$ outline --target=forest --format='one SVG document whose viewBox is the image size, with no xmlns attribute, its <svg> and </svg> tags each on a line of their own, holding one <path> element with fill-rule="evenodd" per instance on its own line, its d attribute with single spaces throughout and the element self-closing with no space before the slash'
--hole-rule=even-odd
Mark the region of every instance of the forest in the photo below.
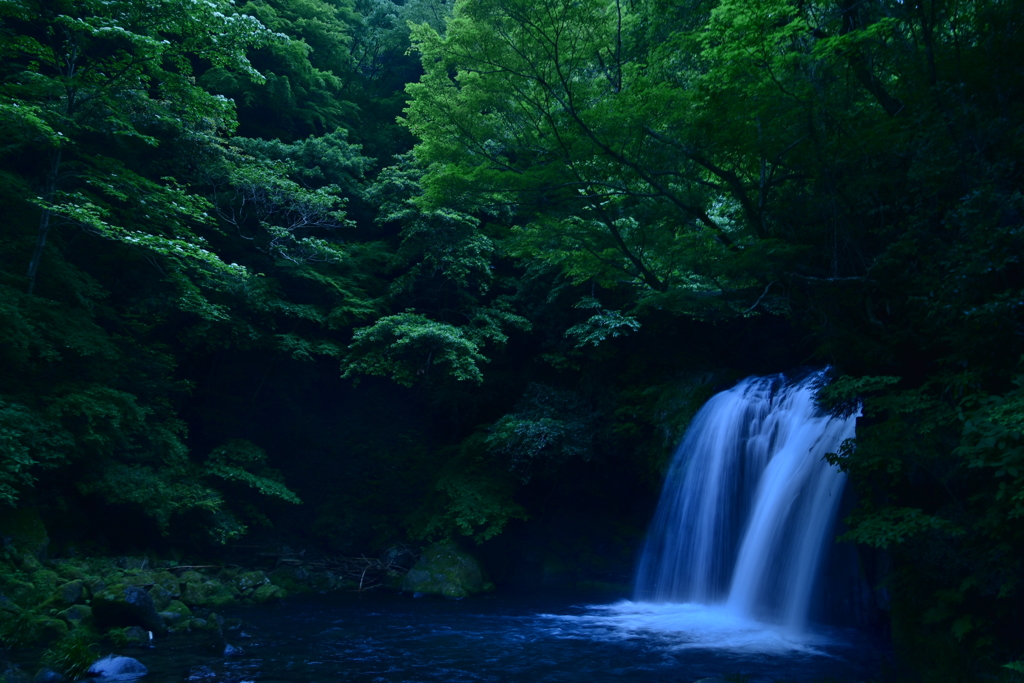
<svg viewBox="0 0 1024 683">
<path fill-rule="evenodd" d="M 878 601 L 872 627 L 892 643 L 903 681 L 1011 680 L 1024 666 L 1024 11 L 1006 0 L 18 0 L 0 0 L 0 517 L 45 523 L 50 558 L 152 554 L 213 558 L 253 545 L 280 543 L 353 557 L 451 539 L 479 554 L 499 587 L 559 582 L 627 585 L 671 455 L 694 413 L 712 394 L 749 375 L 828 367 L 830 382 L 818 393 L 823 409 L 847 415 L 861 408 L 856 437 L 830 456 L 856 493 L 842 538 L 854 544 Z M 0 577 L 0 632 L 15 616 Z"/>
</svg>

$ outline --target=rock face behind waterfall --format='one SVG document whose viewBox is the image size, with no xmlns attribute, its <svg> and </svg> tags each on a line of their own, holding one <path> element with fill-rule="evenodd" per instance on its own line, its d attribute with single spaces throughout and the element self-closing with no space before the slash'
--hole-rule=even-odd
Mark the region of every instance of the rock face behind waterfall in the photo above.
<svg viewBox="0 0 1024 683">
<path fill-rule="evenodd" d="M 637 573 L 637 599 L 661 602 L 725 603 L 737 614 L 779 622 L 797 631 L 803 628 L 810 612 L 824 549 L 832 545 L 831 534 L 845 483 L 844 475 L 824 460 L 825 454 L 836 451 L 844 440 L 854 437 L 855 417 L 835 418 L 820 410 L 813 397 L 824 377 L 819 371 L 792 382 L 783 376 L 752 377 L 713 397 L 694 419 L 670 467 L 654 521 L 650 529 Z"/>
<path fill-rule="evenodd" d="M 482 569 L 476 559 L 451 544 L 434 544 L 425 551 L 412 569 L 407 573 L 402 587 L 405 592 L 442 595 L 451 598 L 460 598 L 492 590 L 494 585 L 488 582 Z"/>
</svg>

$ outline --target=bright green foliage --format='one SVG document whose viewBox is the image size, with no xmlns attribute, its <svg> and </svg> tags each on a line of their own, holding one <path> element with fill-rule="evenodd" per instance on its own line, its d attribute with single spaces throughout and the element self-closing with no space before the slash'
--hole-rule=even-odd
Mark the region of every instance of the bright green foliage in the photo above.
<svg viewBox="0 0 1024 683">
<path fill-rule="evenodd" d="M 289 39 L 273 41 L 264 45 L 251 56 L 254 65 L 264 77 L 255 81 L 230 68 L 214 68 L 205 72 L 199 80 L 200 84 L 211 91 L 231 98 L 237 103 L 243 134 L 268 138 L 281 137 L 291 141 L 313 134 L 322 135 L 344 125 L 355 111 L 346 89 L 354 68 L 350 47 L 349 32 L 357 20 L 350 2 L 342 0 L 252 0 L 239 6 L 239 12 L 256 19 L 270 30 Z"/>
<path fill-rule="evenodd" d="M 24 138 L 6 150 L 45 155 L 41 195 L 23 197 L 41 210 L 34 253 L 28 264 L 30 289 L 34 286 L 52 220 L 66 220 L 102 238 L 120 241 L 225 277 L 244 275 L 244 271 L 227 265 L 204 247 L 192 228 L 207 221 L 207 202 L 184 191 L 172 177 L 148 177 L 109 152 L 158 146 L 161 138 L 185 135 L 206 136 L 234 127 L 232 104 L 193 85 L 192 60 L 199 59 L 261 78 L 246 59 L 246 47 L 268 42 L 272 35 L 254 19 L 237 14 L 226 4 L 192 2 L 186 11 L 178 2 L 88 2 L 47 5 L 10 1 L 0 7 L 5 23 L 20 33 L 3 41 L 4 83 L 0 98 L 26 107 L 46 128 L 34 127 L 40 135 Z M 42 18 L 48 25 L 42 33 L 32 22 Z"/>
<path fill-rule="evenodd" d="M 600 302 L 589 296 L 576 305 L 577 308 L 594 309 L 602 309 L 583 323 L 571 327 L 566 331 L 565 335 L 576 339 L 577 348 L 588 344 L 597 346 L 603 341 L 607 339 L 621 336 L 640 329 L 640 323 L 632 316 L 623 315 L 620 311 L 614 311 L 601 308 Z"/>
<path fill-rule="evenodd" d="M 371 326 L 355 330 L 350 348 L 350 358 L 344 366 L 343 377 L 352 377 L 358 373 L 391 377 L 394 381 L 409 387 L 420 379 L 427 379 L 432 370 L 459 381 L 482 382 L 482 374 L 477 364 L 488 360 L 480 352 L 477 344 L 457 327 L 433 321 L 421 315 L 407 312 L 381 318 Z"/>
<path fill-rule="evenodd" d="M 496 258 L 494 240 L 479 229 L 479 220 L 468 214 L 446 208 L 424 209 L 417 205 L 422 173 L 409 158 L 403 158 L 398 165 L 384 169 L 366 194 L 379 208 L 378 222 L 400 226 L 400 243 L 391 268 L 397 272 L 387 294 L 395 308 L 405 305 L 405 312 L 379 318 L 372 326 L 356 329 L 343 368 L 345 378 L 360 373 L 387 376 L 408 387 L 420 379 L 430 379 L 432 367 L 456 380 L 480 383 L 484 378 L 479 366 L 488 359 L 482 354 L 485 345 L 504 346 L 510 329 L 529 330 L 529 320 L 514 311 L 510 295 L 495 287 L 493 264 Z"/>
</svg>

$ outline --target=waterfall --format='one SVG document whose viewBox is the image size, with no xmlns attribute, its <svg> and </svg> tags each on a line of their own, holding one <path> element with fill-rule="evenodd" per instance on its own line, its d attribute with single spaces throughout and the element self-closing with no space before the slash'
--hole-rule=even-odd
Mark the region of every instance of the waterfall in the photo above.
<svg viewBox="0 0 1024 683">
<path fill-rule="evenodd" d="M 780 376 L 747 378 L 733 388 L 716 395 L 699 411 L 674 457 L 638 567 L 636 586 L 636 599 L 655 602 L 720 604 L 735 615 L 776 622 L 797 633 L 805 628 L 823 550 L 827 547 L 846 477 L 822 458 L 827 453 L 836 451 L 844 440 L 853 437 L 856 417 L 838 418 L 819 410 L 813 396 L 825 373 L 818 371 L 795 382 Z"/>
</svg>

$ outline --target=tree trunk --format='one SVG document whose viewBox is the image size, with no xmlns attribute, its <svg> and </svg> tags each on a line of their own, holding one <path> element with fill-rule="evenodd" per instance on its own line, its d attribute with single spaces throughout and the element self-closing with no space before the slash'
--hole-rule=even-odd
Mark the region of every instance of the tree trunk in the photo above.
<svg viewBox="0 0 1024 683">
<path fill-rule="evenodd" d="M 51 212 L 49 206 L 53 201 L 57 188 L 58 175 L 62 157 L 62 149 L 58 148 L 52 153 L 50 168 L 47 175 L 42 198 L 46 204 L 42 209 L 37 234 L 37 238 L 27 273 L 29 282 L 28 287 L 28 294 L 33 296 L 37 274 L 46 243 L 50 224 Z"/>
</svg>

